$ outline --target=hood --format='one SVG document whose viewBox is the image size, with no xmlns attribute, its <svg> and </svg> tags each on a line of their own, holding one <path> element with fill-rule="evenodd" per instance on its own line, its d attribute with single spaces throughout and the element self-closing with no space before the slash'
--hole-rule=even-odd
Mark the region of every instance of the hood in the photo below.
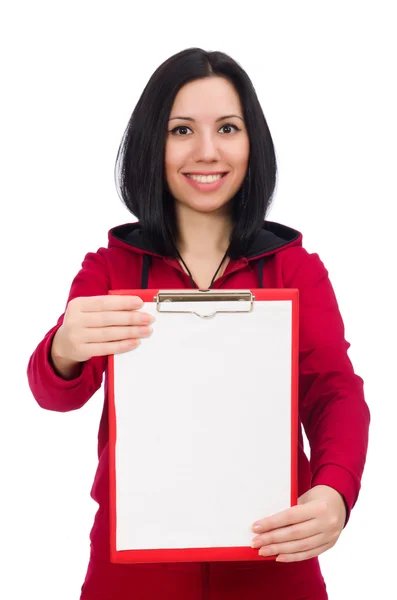
<svg viewBox="0 0 397 600">
<path fill-rule="evenodd" d="M 245 256 L 246 260 L 252 260 L 275 253 L 281 249 L 291 245 L 302 246 L 302 234 L 298 231 L 285 225 L 269 221 L 264 221 L 263 227 L 254 240 L 251 246 Z M 134 223 L 128 223 L 114 227 L 109 231 L 108 236 L 109 247 L 122 247 L 138 253 L 159 256 L 150 245 L 148 241 L 145 237 L 139 222 Z"/>
</svg>

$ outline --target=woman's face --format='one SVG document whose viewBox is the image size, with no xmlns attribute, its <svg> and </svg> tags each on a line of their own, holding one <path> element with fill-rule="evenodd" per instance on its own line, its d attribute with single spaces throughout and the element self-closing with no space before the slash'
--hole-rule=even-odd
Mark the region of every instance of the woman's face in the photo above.
<svg viewBox="0 0 397 600">
<path fill-rule="evenodd" d="M 188 83 L 180 89 L 175 99 L 169 118 L 165 152 L 165 164 L 166 180 L 171 193 L 178 203 L 198 212 L 211 212 L 225 209 L 229 210 L 228 204 L 242 185 L 248 167 L 249 155 L 249 141 L 239 97 L 233 85 L 226 79 L 219 77 L 209 77 Z"/>
</svg>

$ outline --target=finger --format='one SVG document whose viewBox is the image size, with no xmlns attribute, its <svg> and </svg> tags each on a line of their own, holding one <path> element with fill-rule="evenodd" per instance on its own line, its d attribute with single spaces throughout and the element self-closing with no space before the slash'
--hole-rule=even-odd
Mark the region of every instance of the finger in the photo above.
<svg viewBox="0 0 397 600">
<path fill-rule="evenodd" d="M 140 345 L 141 341 L 135 338 L 131 339 L 114 342 L 102 343 L 103 344 L 96 343 L 88 344 L 86 346 L 89 350 L 90 356 L 98 356 L 96 357 L 115 355 L 127 352 L 136 348 Z"/>
<path fill-rule="evenodd" d="M 124 326 L 135 326 L 152 323 L 155 319 L 152 315 L 136 310 L 113 310 L 115 311 L 91 312 L 84 312 L 82 322 L 83 326 L 88 328 L 95 327 Z"/>
<path fill-rule="evenodd" d="M 306 504 L 294 506 L 286 510 L 261 520 L 254 523 L 252 530 L 257 533 L 261 533 L 284 527 L 309 520 L 314 518 L 313 511 L 313 503 L 308 503 Z"/>
<path fill-rule="evenodd" d="M 303 539 L 321 533 L 321 524 L 316 518 L 293 525 L 281 528 L 256 536 L 252 541 L 252 547 L 258 547 L 285 542 Z"/>
<path fill-rule="evenodd" d="M 124 295 L 108 295 L 104 296 L 99 296 L 83 297 L 79 298 L 81 311 L 84 312 L 98 312 L 118 310 L 135 310 L 139 308 L 143 305 L 142 299 L 136 296 Z"/>
<path fill-rule="evenodd" d="M 259 550 L 258 554 L 262 556 L 272 556 L 284 554 L 290 554 L 308 552 L 320 546 L 324 543 L 324 534 L 319 534 L 300 540 L 291 541 L 283 543 L 266 545 Z"/>
<path fill-rule="evenodd" d="M 131 326 L 129 327 L 110 327 L 86 328 L 83 333 L 83 338 L 86 343 L 102 343 L 126 340 L 131 339 L 150 337 L 152 331 L 150 327 L 146 326 Z"/>
<path fill-rule="evenodd" d="M 296 562 L 306 560 L 318 556 L 326 551 L 331 548 L 334 544 L 327 543 L 311 550 L 307 552 L 301 552 L 290 554 L 285 554 L 279 555 L 276 559 L 276 561 L 281 562 Z"/>
</svg>

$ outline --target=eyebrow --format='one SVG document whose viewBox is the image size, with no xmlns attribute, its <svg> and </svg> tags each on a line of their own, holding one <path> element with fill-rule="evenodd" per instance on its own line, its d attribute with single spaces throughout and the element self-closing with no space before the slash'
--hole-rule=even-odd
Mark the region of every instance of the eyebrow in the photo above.
<svg viewBox="0 0 397 600">
<path fill-rule="evenodd" d="M 170 121 L 175 120 L 182 120 L 194 122 L 196 120 L 190 117 L 180 116 L 176 116 L 168 120 Z M 231 114 L 232 115 L 227 115 L 217 118 L 216 121 L 217 122 L 234 117 L 242 120 L 243 122 L 243 118 L 237 115 Z"/>
</svg>

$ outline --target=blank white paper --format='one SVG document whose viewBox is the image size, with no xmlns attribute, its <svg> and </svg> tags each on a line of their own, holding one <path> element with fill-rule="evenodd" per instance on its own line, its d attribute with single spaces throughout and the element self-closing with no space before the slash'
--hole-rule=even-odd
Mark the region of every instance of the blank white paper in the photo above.
<svg viewBox="0 0 397 600">
<path fill-rule="evenodd" d="M 252 313 L 220 313 L 207 320 L 191 314 L 158 313 L 155 303 L 145 303 L 142 310 L 156 316 L 152 337 L 143 340 L 138 349 L 114 356 L 114 383 L 117 437 L 116 446 L 116 550 L 250 546 L 252 538 L 251 526 L 254 521 L 290 507 L 291 494 L 291 371 L 292 301 L 256 301 Z M 192 310 L 214 311 L 219 304 L 210 302 L 190 302 Z M 185 301 L 178 306 L 186 311 Z M 173 311 L 179 308 L 173 303 Z"/>
</svg>

